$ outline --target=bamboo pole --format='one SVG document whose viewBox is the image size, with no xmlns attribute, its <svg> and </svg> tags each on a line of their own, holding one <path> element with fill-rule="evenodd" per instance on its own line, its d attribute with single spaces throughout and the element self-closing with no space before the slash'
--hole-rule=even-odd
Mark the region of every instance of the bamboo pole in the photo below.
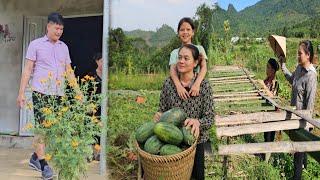
<svg viewBox="0 0 320 180">
<path fill-rule="evenodd" d="M 251 110 L 255 108 L 259 109 L 267 107 L 269 107 L 265 110 L 270 110 L 275 111 L 275 108 L 271 105 L 265 102 L 258 102 L 258 103 L 254 100 L 248 100 L 244 101 L 238 101 L 228 102 L 225 104 L 221 104 L 221 102 L 215 102 L 215 104 L 220 103 L 220 104 L 215 106 L 215 109 L 219 109 L 234 110 Z M 238 102 L 245 102 L 243 103 L 235 104 Z M 273 107 L 272 108 L 272 109 L 269 108 Z M 253 102 L 250 102 L 251 101 Z"/>
<path fill-rule="evenodd" d="M 247 124 L 252 124 L 268 122 L 277 121 L 281 121 L 297 119 L 301 119 L 300 117 L 294 114 L 286 112 L 287 111 L 280 111 L 278 112 L 259 112 L 247 114 L 230 115 L 222 117 L 223 116 L 215 116 L 215 125 L 218 126 L 238 125 Z M 304 114 L 308 114 L 311 112 L 307 110 L 300 110 L 298 111 Z"/>
<path fill-rule="evenodd" d="M 245 107 L 235 108 L 231 107 L 227 108 L 216 108 L 214 109 L 217 114 L 224 114 L 228 113 L 228 112 L 233 114 L 238 112 L 245 113 L 259 112 L 264 111 L 274 111 L 274 107 L 272 106 L 258 106 L 256 107 Z"/>
<path fill-rule="evenodd" d="M 209 81 L 220 81 L 224 80 L 239 79 L 247 79 L 248 78 L 247 75 L 244 75 L 240 76 L 236 76 L 228 77 L 214 78 L 209 78 Z M 249 75 L 250 77 L 254 77 L 254 75 Z"/>
<path fill-rule="evenodd" d="M 284 153 L 305 152 L 319 152 L 320 150 L 320 141 L 306 142 L 299 142 L 286 141 L 282 142 L 273 142 L 259 143 L 241 144 L 223 145 L 219 146 L 218 153 L 220 155 L 227 155 L 246 154 L 267 153 Z"/>
<path fill-rule="evenodd" d="M 305 128 L 307 124 L 305 120 L 286 120 L 288 121 L 273 122 L 257 124 L 242 125 L 238 126 L 224 127 L 218 127 L 216 130 L 217 137 L 228 136 L 235 136 L 247 134 L 252 134 L 266 132 L 274 131 L 287 130 L 297 129 L 301 128 Z"/>
<path fill-rule="evenodd" d="M 242 69 L 237 66 L 214 66 L 212 69 L 212 71 L 217 72 L 224 72 L 237 71 L 241 71 Z"/>
<path fill-rule="evenodd" d="M 235 81 L 217 81 L 219 82 L 214 81 L 210 81 L 210 85 L 211 84 L 215 87 L 221 87 L 219 88 L 228 87 L 232 87 L 239 86 L 237 87 L 248 86 L 254 86 L 250 83 L 252 82 L 246 82 L 242 80 L 238 81 L 237 80 Z M 229 83 L 230 82 L 232 83 Z M 242 83 L 239 83 L 240 82 Z"/>
<path fill-rule="evenodd" d="M 233 102 L 232 104 L 223 102 L 216 102 L 215 105 L 216 107 L 221 106 L 229 106 L 233 105 L 231 106 L 239 105 L 260 104 L 270 104 L 265 101 L 267 100 L 262 99 L 260 100 L 253 100 L 243 101 Z"/>
<path fill-rule="evenodd" d="M 252 93 L 256 93 L 259 91 L 255 90 L 246 90 L 244 91 L 235 91 L 231 93 L 236 94 Z M 223 92 L 223 91 L 219 93 L 214 93 L 217 95 L 225 94 L 227 92 Z"/>
<path fill-rule="evenodd" d="M 223 93 L 228 93 L 241 92 L 250 91 L 254 90 L 254 87 L 243 87 L 237 88 L 227 87 L 229 88 L 217 89 L 213 88 L 213 92 L 216 93 L 222 94 Z"/>
<path fill-rule="evenodd" d="M 214 80 L 213 85 L 222 85 L 237 84 L 241 84 L 250 83 L 250 81 L 245 79 L 241 80 L 231 80 L 219 81 L 215 81 Z"/>
<path fill-rule="evenodd" d="M 227 102 L 238 101 L 251 100 L 262 99 L 262 97 L 258 96 L 253 97 L 251 96 L 246 96 L 248 97 L 243 97 L 227 98 L 217 98 L 219 99 L 215 98 L 214 101 L 215 102 Z"/>
<path fill-rule="evenodd" d="M 240 76 L 245 75 L 243 71 L 241 72 L 230 72 L 226 73 L 218 72 L 213 74 L 209 74 L 209 78 L 220 78 L 225 77 Z"/>
<path fill-rule="evenodd" d="M 250 83 L 230 84 L 221 84 L 217 85 L 214 83 L 210 83 L 212 84 L 212 88 L 215 89 L 228 89 L 232 88 L 230 89 L 236 88 L 238 89 L 243 88 L 247 88 L 252 87 L 254 86 Z"/>
<path fill-rule="evenodd" d="M 240 111 L 242 110 L 248 113 L 258 112 L 255 110 L 262 110 L 264 113 L 264 110 L 268 110 L 275 111 L 275 108 L 267 103 L 256 103 L 248 101 L 235 101 L 229 104 L 223 104 L 217 105 L 213 108 L 216 110 L 236 111 Z M 238 102 L 245 102 L 250 104 L 232 104 Z M 214 102 L 217 103 L 219 102 Z M 219 103 L 221 103 L 220 101 Z"/>
<path fill-rule="evenodd" d="M 259 94 L 257 93 L 229 93 L 227 94 L 221 94 L 211 96 L 214 98 L 218 98 L 233 97 L 246 97 L 259 96 Z"/>
</svg>

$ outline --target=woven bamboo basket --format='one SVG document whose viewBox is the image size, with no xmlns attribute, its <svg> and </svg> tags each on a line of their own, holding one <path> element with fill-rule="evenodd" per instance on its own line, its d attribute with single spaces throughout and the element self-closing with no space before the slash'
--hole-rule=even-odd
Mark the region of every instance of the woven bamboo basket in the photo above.
<svg viewBox="0 0 320 180">
<path fill-rule="evenodd" d="M 196 150 L 197 142 L 196 140 L 195 143 L 187 149 L 182 152 L 178 153 L 179 154 L 165 156 L 153 155 L 146 152 L 140 148 L 137 142 L 136 143 L 140 160 L 144 173 L 144 179 L 147 180 L 189 180 L 191 177 L 194 161 L 195 154 Z"/>
</svg>

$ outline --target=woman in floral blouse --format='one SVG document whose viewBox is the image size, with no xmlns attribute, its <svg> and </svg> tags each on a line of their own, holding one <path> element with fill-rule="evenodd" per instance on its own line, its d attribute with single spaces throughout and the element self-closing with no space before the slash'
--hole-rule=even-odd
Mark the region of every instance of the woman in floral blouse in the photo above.
<svg viewBox="0 0 320 180">
<path fill-rule="evenodd" d="M 198 143 L 196 153 L 192 175 L 192 178 L 199 180 L 204 178 L 204 143 L 209 140 L 209 134 L 208 130 L 210 129 L 213 122 L 214 115 L 213 111 L 213 107 L 212 92 L 209 82 L 207 80 L 203 80 L 200 85 L 200 90 L 199 96 L 192 96 L 184 100 L 180 98 L 173 81 L 171 77 L 170 77 L 165 80 L 160 97 L 160 102 L 159 109 L 155 116 L 155 120 L 159 120 L 160 115 L 164 112 L 175 107 L 179 107 L 183 109 L 187 114 L 187 118 L 185 121 L 185 126 L 190 126 L 191 130 L 194 135 L 199 135 Z M 196 78 L 196 75 L 193 70 L 197 66 L 199 55 L 199 51 L 197 47 L 193 45 L 189 44 L 184 44 L 179 50 L 179 54 L 177 66 L 177 69 L 179 73 L 179 80 L 182 86 L 188 91 L 189 91 L 193 84 Z"/>
</svg>

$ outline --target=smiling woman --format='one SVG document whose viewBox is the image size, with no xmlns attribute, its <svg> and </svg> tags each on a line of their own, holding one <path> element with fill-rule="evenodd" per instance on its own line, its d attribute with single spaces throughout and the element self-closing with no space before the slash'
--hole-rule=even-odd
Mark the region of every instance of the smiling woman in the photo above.
<svg viewBox="0 0 320 180">
<path fill-rule="evenodd" d="M 196 50 L 198 49 L 192 49 L 195 47 L 191 45 L 184 45 L 179 51 L 179 56 L 177 65 L 177 69 L 180 74 L 180 82 L 182 86 L 188 89 L 192 88 L 190 87 L 193 83 L 195 76 L 193 69 L 197 66 L 199 55 L 199 51 Z M 192 79 L 191 83 L 190 80 L 190 79 Z"/>
<path fill-rule="evenodd" d="M 208 81 L 204 80 L 200 83 L 199 95 L 190 97 L 184 100 L 180 98 L 171 77 L 165 80 L 160 97 L 160 104 L 159 109 L 154 118 L 158 121 L 161 114 L 175 107 L 178 107 L 184 110 L 187 115 L 187 119 L 185 120 L 184 125 L 192 127 L 192 133 L 195 135 L 199 135 L 198 144 L 197 146 L 192 177 L 196 179 L 204 179 L 204 145 L 209 139 L 209 130 L 213 122 L 214 113 L 213 112 L 213 108 L 212 91 Z M 189 44 L 185 44 L 178 50 L 179 58 L 177 65 L 177 70 L 179 74 L 179 82 L 183 88 L 189 89 L 195 81 L 196 77 L 196 73 L 193 71 L 195 66 L 196 66 L 199 58 L 199 52 L 197 47 L 193 45 Z"/>
<path fill-rule="evenodd" d="M 192 85 L 188 90 L 181 86 L 181 84 L 178 79 L 178 75 L 177 68 L 176 64 L 178 60 L 178 53 L 180 50 L 179 48 L 172 51 L 170 55 L 170 63 L 169 61 L 170 69 L 170 74 L 177 90 L 178 94 L 180 98 L 185 99 L 189 98 L 191 96 L 198 96 L 199 94 L 199 90 L 201 81 L 203 80 L 207 71 L 207 67 L 206 63 L 208 58 L 207 59 L 206 53 L 204 49 L 201 45 L 197 45 L 199 46 L 196 46 L 198 52 L 198 56 L 196 57 L 197 63 L 200 66 L 196 66 L 195 65 L 194 70 L 198 75 L 198 76 Z M 192 39 L 195 33 L 195 26 L 191 18 L 187 17 L 184 17 L 179 21 L 177 31 L 178 31 L 178 35 L 182 44 L 182 45 L 191 44 L 192 44 Z"/>
<path fill-rule="evenodd" d="M 312 112 L 314 109 L 317 87 L 317 72 L 313 64 L 317 59 L 314 55 L 314 51 L 312 43 L 310 40 L 305 40 L 300 42 L 298 47 L 297 54 L 298 65 L 292 74 L 286 67 L 285 61 L 285 57 L 281 56 L 279 58 L 282 70 L 286 79 L 292 84 L 291 100 L 291 106 L 295 106 L 297 110 L 309 110 Z M 294 164 L 295 170 L 294 179 L 301 179 L 302 173 L 302 167 L 304 163 L 306 168 L 307 158 L 306 154 L 301 152 L 294 153 Z"/>
</svg>

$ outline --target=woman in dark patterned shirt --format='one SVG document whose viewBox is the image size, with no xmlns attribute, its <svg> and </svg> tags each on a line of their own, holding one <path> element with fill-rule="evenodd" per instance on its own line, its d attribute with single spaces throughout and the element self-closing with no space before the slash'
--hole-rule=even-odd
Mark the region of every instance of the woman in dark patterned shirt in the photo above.
<svg viewBox="0 0 320 180">
<path fill-rule="evenodd" d="M 266 74 L 267 76 L 265 80 L 264 79 L 264 83 L 267 88 L 271 93 L 271 97 L 276 96 L 278 92 L 279 85 L 276 79 L 276 73 L 279 69 L 279 66 L 276 60 L 272 58 L 271 57 L 268 61 L 266 70 Z"/>
<path fill-rule="evenodd" d="M 200 87 L 200 92 L 199 96 L 192 96 L 185 100 L 181 99 L 178 94 L 173 81 L 170 77 L 165 80 L 160 97 L 159 112 L 155 114 L 155 119 L 158 120 L 161 114 L 166 111 L 174 107 L 179 107 L 183 109 L 187 114 L 187 118 L 184 124 L 191 127 L 193 135 L 199 135 L 198 143 L 196 153 L 192 175 L 192 177 L 198 180 L 204 179 L 204 143 L 209 140 L 209 134 L 208 130 L 210 129 L 213 122 L 214 117 L 213 108 L 212 91 L 209 83 L 206 79 L 202 81 Z M 179 78 L 181 85 L 189 91 L 196 78 L 196 75 L 193 70 L 197 65 L 198 60 L 199 56 L 199 52 L 196 46 L 190 44 L 186 44 L 179 49 L 179 53 L 177 66 L 177 70 L 179 73 Z"/>
<path fill-rule="evenodd" d="M 268 96 L 273 97 L 277 95 L 279 87 L 278 81 L 276 79 L 276 73 L 279 69 L 279 66 L 276 60 L 272 58 L 271 57 L 268 61 L 266 69 L 266 73 L 267 77 L 263 81 L 259 82 L 264 88 L 265 89 Z M 269 132 L 264 132 L 264 142 L 272 142 L 274 141 L 276 132 L 275 131 L 271 131 Z M 263 160 L 264 158 L 267 162 L 268 161 L 271 155 L 271 153 L 265 153 L 267 154 L 262 154 Z M 277 136 L 280 136 L 281 138 L 281 131 L 279 131 L 278 133 L 277 131 Z M 278 108 L 275 108 L 275 110 L 278 110 Z"/>
<path fill-rule="evenodd" d="M 269 90 L 267 93 L 270 97 L 272 97 L 276 96 L 278 91 L 279 85 L 276 79 L 276 73 L 279 69 L 279 66 L 276 60 L 272 58 L 271 57 L 268 61 L 266 69 L 266 73 L 267 77 L 266 78 L 263 82 L 266 89 Z M 273 142 L 275 137 L 275 131 L 270 131 L 272 132 L 265 132 L 264 134 L 264 138 L 265 142 Z M 277 111 L 277 108 L 276 109 Z"/>
</svg>

